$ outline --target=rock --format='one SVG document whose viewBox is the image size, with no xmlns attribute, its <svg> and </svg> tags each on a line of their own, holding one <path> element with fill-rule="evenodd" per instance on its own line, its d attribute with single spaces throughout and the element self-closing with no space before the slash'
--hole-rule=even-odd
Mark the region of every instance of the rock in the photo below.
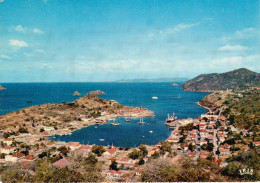
<svg viewBox="0 0 260 183">
<path fill-rule="evenodd" d="M 5 90 L 7 88 L 4 88 L 4 87 L 0 85 L 0 90 Z"/>
<path fill-rule="evenodd" d="M 177 83 L 173 83 L 170 85 L 175 86 L 179 86 Z"/>
<path fill-rule="evenodd" d="M 73 96 L 80 96 L 81 94 L 77 91 L 76 90 L 73 94 Z"/>
<path fill-rule="evenodd" d="M 94 90 L 96 91 L 91 91 L 86 95 L 105 95 L 105 93 L 103 91 L 99 90 Z"/>
</svg>

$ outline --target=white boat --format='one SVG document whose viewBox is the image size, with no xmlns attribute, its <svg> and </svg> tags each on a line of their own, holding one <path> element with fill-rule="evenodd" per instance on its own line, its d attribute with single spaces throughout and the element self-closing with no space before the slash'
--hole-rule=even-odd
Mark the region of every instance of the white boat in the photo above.
<svg viewBox="0 0 260 183">
<path fill-rule="evenodd" d="M 151 133 L 153 133 L 153 131 L 148 131 Z"/>
<path fill-rule="evenodd" d="M 100 141 L 104 141 L 106 139 L 99 139 Z"/>
<path fill-rule="evenodd" d="M 158 99 L 158 97 L 154 96 L 153 95 L 152 99 Z"/>
<path fill-rule="evenodd" d="M 117 126 L 121 125 L 118 123 L 111 123 L 111 125 Z"/>
<path fill-rule="evenodd" d="M 130 122 L 130 120 L 131 119 L 127 118 L 126 117 L 125 122 Z"/>
<path fill-rule="evenodd" d="M 144 123 L 143 118 L 140 118 L 140 120 L 139 124 L 145 124 L 145 121 Z"/>
</svg>

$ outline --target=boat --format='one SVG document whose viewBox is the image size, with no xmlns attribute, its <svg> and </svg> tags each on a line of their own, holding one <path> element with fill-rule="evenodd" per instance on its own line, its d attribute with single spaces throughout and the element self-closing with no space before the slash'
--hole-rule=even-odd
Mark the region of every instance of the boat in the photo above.
<svg viewBox="0 0 260 183">
<path fill-rule="evenodd" d="M 154 96 L 153 95 L 152 99 L 158 99 L 158 97 Z"/>
<path fill-rule="evenodd" d="M 151 133 L 153 133 L 153 131 L 148 131 Z"/>
<path fill-rule="evenodd" d="M 117 126 L 121 125 L 118 123 L 111 123 L 111 125 Z"/>
<path fill-rule="evenodd" d="M 177 98 L 181 98 L 180 93 Z"/>
<path fill-rule="evenodd" d="M 171 117 L 168 113 L 168 118 L 166 119 L 166 123 L 170 123 L 175 121 L 176 119 L 177 121 L 177 118 L 173 112 L 173 115 Z"/>
<path fill-rule="evenodd" d="M 97 126 L 94 127 L 97 128 Z"/>
<path fill-rule="evenodd" d="M 144 123 L 143 118 L 140 118 L 140 120 L 139 124 L 145 124 L 145 121 Z"/>
<path fill-rule="evenodd" d="M 131 119 L 127 118 L 126 117 L 125 122 L 130 122 L 130 120 Z"/>
<path fill-rule="evenodd" d="M 106 139 L 99 139 L 100 141 L 104 141 Z"/>
</svg>

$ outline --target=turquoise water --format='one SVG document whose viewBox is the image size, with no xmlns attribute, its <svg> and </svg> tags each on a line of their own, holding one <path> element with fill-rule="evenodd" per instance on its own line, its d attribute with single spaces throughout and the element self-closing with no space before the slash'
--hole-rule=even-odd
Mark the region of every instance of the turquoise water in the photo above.
<svg viewBox="0 0 260 183">
<path fill-rule="evenodd" d="M 92 126 L 74 132 L 70 135 L 56 136 L 52 138 L 53 140 L 70 141 L 77 141 L 86 144 L 90 144 L 111 145 L 123 147 L 133 147 L 138 146 L 141 144 L 155 144 L 162 140 L 165 140 L 170 135 L 170 131 L 164 123 L 168 113 L 175 113 L 178 118 L 181 119 L 192 117 L 193 118 L 207 111 L 203 108 L 199 107 L 195 103 L 209 93 L 191 92 L 185 92 L 179 87 L 171 86 L 171 83 L 21 83 L 17 84 L 13 83 L 6 83 L 2 85 L 8 89 L 0 91 L 0 115 L 15 111 L 29 106 L 50 103 L 69 102 L 79 98 L 72 95 L 75 90 L 82 94 L 85 94 L 92 90 L 100 89 L 106 93 L 102 98 L 117 101 L 124 105 L 133 106 L 140 106 L 145 107 L 154 112 L 155 117 L 150 117 L 144 118 L 145 124 L 143 125 L 139 125 L 139 119 L 133 119 L 129 122 L 125 122 L 125 118 L 117 118 L 117 122 L 121 124 L 118 126 L 113 126 L 109 124 L 97 126 L 98 127 Z M 153 100 L 152 96 L 157 96 L 159 100 Z M 100 141 L 99 139 L 105 139 L 104 141 Z M 31 103 L 27 103 L 27 101 L 31 101 Z M 153 133 L 148 132 L 153 130 Z"/>
</svg>

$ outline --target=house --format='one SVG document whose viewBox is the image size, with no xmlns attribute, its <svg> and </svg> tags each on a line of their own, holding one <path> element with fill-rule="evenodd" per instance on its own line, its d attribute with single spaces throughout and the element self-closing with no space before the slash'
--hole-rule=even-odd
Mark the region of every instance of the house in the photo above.
<svg viewBox="0 0 260 183">
<path fill-rule="evenodd" d="M 21 159 L 25 156 L 23 153 L 17 153 L 13 155 L 6 155 L 5 157 L 5 161 L 10 162 L 16 162 Z"/>
<path fill-rule="evenodd" d="M 179 142 L 179 139 L 177 138 L 171 138 L 171 137 L 166 140 L 169 142 L 174 142 L 175 143 Z"/>
<path fill-rule="evenodd" d="M 120 178 L 123 174 L 123 172 L 121 171 L 109 170 L 106 174 L 107 177 L 110 178 Z"/>
<path fill-rule="evenodd" d="M 52 164 L 54 165 L 54 166 L 63 168 L 64 167 L 68 166 L 70 163 L 64 158 L 63 158 L 59 160 Z"/>
<path fill-rule="evenodd" d="M 5 144 L 8 146 L 10 146 L 12 144 L 13 140 L 10 138 L 6 138 L 8 139 L 4 139 L 3 142 Z"/>
<path fill-rule="evenodd" d="M 196 156 L 196 153 L 194 152 L 189 151 L 188 154 L 190 156 Z"/>
<path fill-rule="evenodd" d="M 260 142 L 252 142 L 254 146 L 259 146 L 260 144 Z"/>
<path fill-rule="evenodd" d="M 230 144 L 229 146 L 226 142 L 224 145 L 224 149 L 229 149 L 230 148 Z"/>
<path fill-rule="evenodd" d="M 200 145 L 206 144 L 209 143 L 205 140 L 200 140 Z"/>
<path fill-rule="evenodd" d="M 0 150 L 2 154 L 9 154 L 14 153 L 16 148 L 15 147 L 7 146 L 6 147 L 2 147 Z"/>
<path fill-rule="evenodd" d="M 220 155 L 230 155 L 230 150 L 229 149 L 219 148 Z"/>
<path fill-rule="evenodd" d="M 107 151 L 103 153 L 103 157 L 108 158 L 115 157 L 115 156 L 117 152 L 117 150 L 116 149 L 112 147 L 113 148 L 108 149 Z"/>
<path fill-rule="evenodd" d="M 134 163 L 130 163 L 124 162 L 120 161 L 122 162 L 118 162 L 118 166 L 122 166 L 124 169 L 129 168 L 131 168 L 135 166 L 135 164 Z"/>
<path fill-rule="evenodd" d="M 25 160 L 32 161 L 36 159 L 36 157 L 32 155 L 26 155 L 24 158 Z"/>
<path fill-rule="evenodd" d="M 69 148 L 73 151 L 81 147 L 81 144 L 78 142 L 69 142 L 68 145 Z"/>
<path fill-rule="evenodd" d="M 208 156 L 208 152 L 204 151 L 200 153 L 200 158 L 206 159 Z"/>
<path fill-rule="evenodd" d="M 136 176 L 140 176 L 143 171 L 143 169 L 137 169 L 137 171 L 135 173 Z"/>
<path fill-rule="evenodd" d="M 110 170 L 108 171 L 107 171 L 106 175 L 107 177 L 112 178 L 113 177 L 115 172 L 117 171 L 113 170 Z"/>
<path fill-rule="evenodd" d="M 92 146 L 88 145 L 81 145 L 77 150 L 84 155 L 88 155 L 91 151 Z"/>
</svg>

